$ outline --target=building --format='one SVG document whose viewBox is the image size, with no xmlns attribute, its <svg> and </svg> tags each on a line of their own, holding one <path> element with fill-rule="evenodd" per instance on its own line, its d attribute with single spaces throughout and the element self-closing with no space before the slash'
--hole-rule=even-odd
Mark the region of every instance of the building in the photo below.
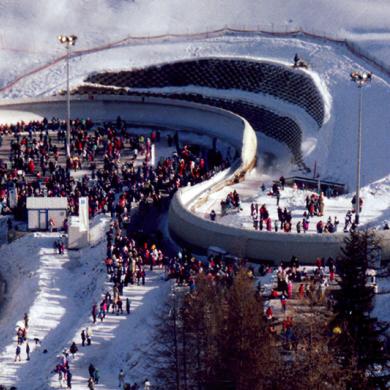
<svg viewBox="0 0 390 390">
<path fill-rule="evenodd" d="M 49 230 L 49 220 L 52 219 L 54 223 L 54 230 L 63 228 L 64 221 L 67 217 L 68 201 L 66 197 L 29 197 L 27 201 L 28 230 Z"/>
</svg>

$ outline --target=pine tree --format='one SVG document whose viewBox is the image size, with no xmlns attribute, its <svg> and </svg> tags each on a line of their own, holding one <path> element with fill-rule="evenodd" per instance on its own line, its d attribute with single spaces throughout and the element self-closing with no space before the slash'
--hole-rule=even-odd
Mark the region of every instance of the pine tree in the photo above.
<svg viewBox="0 0 390 390">
<path fill-rule="evenodd" d="M 155 381 L 157 384 L 167 388 L 180 390 L 182 382 L 180 332 L 179 305 L 180 301 L 177 294 L 171 294 L 165 303 L 159 308 L 159 312 L 157 316 L 156 337 L 157 342 L 150 348 L 146 357 L 149 361 L 150 366 L 155 367 Z"/>
<path fill-rule="evenodd" d="M 379 336 L 385 331 L 385 327 L 374 318 L 370 316 L 373 306 L 374 290 L 367 282 L 367 273 L 372 261 L 372 254 L 377 250 L 378 246 L 374 233 L 367 231 L 365 232 L 352 232 L 350 236 L 345 239 L 342 259 L 338 262 L 337 271 L 340 278 L 340 289 L 335 292 L 336 303 L 335 308 L 335 317 L 332 323 L 333 330 L 336 330 L 335 341 L 343 365 L 350 368 L 356 364 L 356 378 L 369 376 L 372 388 L 385 388 L 384 383 L 385 379 L 378 375 L 377 368 L 386 366 L 388 358 L 384 352 L 383 344 Z M 360 388 L 361 381 L 357 379 L 356 383 L 350 384 L 354 388 Z"/>
<path fill-rule="evenodd" d="M 218 375 L 219 366 L 219 362 L 223 360 L 221 353 L 221 336 L 224 326 L 226 315 L 225 295 L 226 291 L 225 287 L 214 283 L 204 275 L 200 274 L 196 279 L 196 288 L 194 292 L 186 296 L 184 307 L 184 321 L 187 337 L 187 345 L 190 351 L 191 362 L 189 375 L 192 379 L 198 389 L 207 388 L 212 382 L 215 386 L 215 379 Z"/>
<path fill-rule="evenodd" d="M 246 270 L 242 269 L 234 278 L 232 285 L 213 281 L 201 274 L 196 278 L 196 289 L 184 299 L 179 323 L 183 332 L 183 337 L 179 337 L 179 350 L 186 351 L 180 355 L 181 362 L 185 358 L 185 364 L 180 363 L 181 388 L 186 389 L 185 377 L 189 388 L 223 390 L 235 389 L 239 390 L 254 389 L 260 390 L 270 388 L 275 371 L 275 362 L 279 357 L 278 351 L 271 344 L 271 338 L 263 315 L 264 311 L 262 299 L 257 296 L 254 282 L 248 275 Z"/>
<path fill-rule="evenodd" d="M 306 300 L 297 308 L 291 337 L 292 341 L 288 357 L 281 364 L 282 366 L 281 373 L 278 377 L 277 389 L 290 390 L 304 390 L 308 389 L 315 390 L 344 390 L 347 388 L 346 384 L 354 377 L 354 373 L 342 367 L 329 347 L 329 341 L 330 337 L 328 323 L 331 315 L 323 305 L 322 306 L 317 297 L 313 295 Z"/>
<path fill-rule="evenodd" d="M 226 376 L 230 375 L 235 389 L 239 390 L 252 389 L 265 389 L 270 387 L 273 379 L 276 375 L 276 367 L 279 363 L 279 355 L 273 344 L 264 315 L 264 306 L 262 298 L 257 294 L 254 282 L 252 278 L 248 276 L 247 270 L 242 269 L 235 277 L 232 287 L 227 292 L 227 305 L 228 309 L 226 321 L 226 328 L 224 349 L 225 363 Z"/>
</svg>

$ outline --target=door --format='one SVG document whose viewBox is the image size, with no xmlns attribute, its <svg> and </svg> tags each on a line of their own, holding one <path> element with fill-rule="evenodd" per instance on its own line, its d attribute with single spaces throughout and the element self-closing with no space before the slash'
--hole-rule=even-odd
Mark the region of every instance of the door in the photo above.
<svg viewBox="0 0 390 390">
<path fill-rule="evenodd" d="M 39 229 L 42 230 L 47 230 L 48 228 L 48 211 L 46 210 L 39 210 Z"/>
</svg>

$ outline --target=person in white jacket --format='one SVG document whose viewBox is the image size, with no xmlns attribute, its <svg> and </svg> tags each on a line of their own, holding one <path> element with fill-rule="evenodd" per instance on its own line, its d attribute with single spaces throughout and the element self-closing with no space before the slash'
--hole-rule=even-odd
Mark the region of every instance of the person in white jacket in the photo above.
<svg viewBox="0 0 390 390">
<path fill-rule="evenodd" d="M 151 384 L 147 378 L 146 378 L 144 382 L 144 390 L 151 390 Z"/>
<path fill-rule="evenodd" d="M 124 386 L 125 382 L 125 374 L 123 370 L 124 369 L 121 369 L 118 376 L 119 381 L 119 385 L 118 387 L 120 388 Z"/>
</svg>

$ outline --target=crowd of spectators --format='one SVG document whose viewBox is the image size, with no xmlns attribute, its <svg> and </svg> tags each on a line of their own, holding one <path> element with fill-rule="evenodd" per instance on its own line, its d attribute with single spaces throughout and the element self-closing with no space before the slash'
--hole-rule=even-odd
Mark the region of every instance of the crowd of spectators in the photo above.
<svg viewBox="0 0 390 390">
<path fill-rule="evenodd" d="M 274 182 L 271 190 L 268 195 L 276 198 L 277 216 L 273 223 L 266 205 L 261 205 L 252 201 L 250 208 L 250 213 L 254 229 L 262 231 L 276 232 L 281 231 L 288 233 L 294 231 L 293 226 L 293 222 L 292 211 L 287 209 L 287 207 L 282 208 L 280 205 L 280 197 L 281 193 L 284 189 L 285 184 L 285 180 L 282 175 L 278 182 Z M 319 195 L 315 193 L 306 196 L 306 203 L 302 218 L 295 223 L 295 229 L 296 233 L 308 233 L 310 224 L 310 218 L 317 217 L 323 217 L 325 206 L 324 195 L 321 191 Z M 320 234 L 325 233 L 336 233 L 338 230 L 339 221 L 336 215 L 334 218 L 328 217 L 325 223 L 322 219 L 316 222 L 316 232 Z M 352 211 L 348 211 L 345 221 L 344 232 L 356 229 L 356 225 L 352 222 Z M 267 191 L 264 183 L 261 187 L 262 191 Z M 293 190 L 297 191 L 297 187 Z"/>
<path fill-rule="evenodd" d="M 334 299 L 330 287 L 337 284 L 335 280 L 336 276 L 336 260 L 330 257 L 326 260 L 325 258 L 317 258 L 315 262 L 315 267 L 304 267 L 300 266 L 298 258 L 293 255 L 289 262 L 281 262 L 276 272 L 276 276 L 274 286 L 269 296 L 269 300 L 264 315 L 267 320 L 270 333 L 280 338 L 283 346 L 287 349 L 296 348 L 298 341 L 294 333 L 294 322 L 293 320 L 295 311 L 293 307 L 289 310 L 289 301 L 294 300 L 302 301 L 305 299 L 314 303 L 322 304 L 326 306 L 328 310 L 333 309 Z M 273 272 L 272 268 L 266 269 L 261 265 L 260 274 L 265 275 L 266 271 Z M 274 312 L 277 307 L 281 307 L 281 312 L 275 316 Z M 277 333 L 277 327 L 280 327 L 280 334 Z"/>
<path fill-rule="evenodd" d="M 114 212 L 117 208 L 130 210 L 132 202 L 139 202 L 141 209 L 151 204 L 161 207 L 164 198 L 170 198 L 179 187 L 196 184 L 211 177 L 215 172 L 228 166 L 228 162 L 216 151 L 202 155 L 202 151 L 187 145 L 180 148 L 178 142 L 176 151 L 172 156 L 159 160 L 155 168 L 149 164 L 151 156 L 151 144 L 160 141 L 160 131 L 151 131 L 149 138 L 142 135 L 133 135 L 128 132 L 126 123 L 118 117 L 116 123 L 104 123 L 98 126 L 90 120 L 72 120 L 71 143 L 72 158 L 66 159 L 64 151 L 66 148 L 65 123 L 55 119 L 0 126 L 0 132 L 11 137 L 9 156 L 9 164 L 3 161 L 1 165 L 0 190 L 0 200 L 2 214 L 13 213 L 16 218 L 22 219 L 26 217 L 26 199 L 31 196 L 68 197 L 69 214 L 78 214 L 78 198 L 84 196 L 89 198 L 89 210 L 91 218 L 99 212 Z M 70 175 L 70 169 L 87 168 L 88 174 L 77 180 Z M 144 162 L 138 167 L 135 161 L 139 155 Z M 116 194 L 122 192 L 119 202 L 115 202 Z M 125 159 L 120 156 L 125 153 L 130 157 Z M 60 163 L 61 157 L 65 163 Z"/>
<path fill-rule="evenodd" d="M 105 123 L 98 126 L 90 120 L 72 120 L 71 143 L 70 147 L 72 158 L 66 159 L 65 154 L 66 146 L 65 123 L 54 119 L 0 127 L 1 137 L 10 137 L 9 163 L 3 162 L 1 166 L 0 191 L 3 213 L 13 213 L 17 219 L 25 217 L 26 197 L 68 197 L 69 215 L 78 214 L 78 198 L 86 196 L 89 200 L 89 213 L 91 218 L 100 212 L 110 213 L 112 220 L 107 236 L 107 252 L 104 261 L 109 279 L 112 284 L 112 291 L 107 291 L 99 304 L 95 303 L 91 312 L 94 323 L 98 319 L 101 323 L 108 314 L 130 314 L 131 301 L 123 299 L 124 288 L 130 284 L 144 285 L 147 281 L 146 274 L 155 267 L 165 268 L 167 278 L 176 278 L 179 284 L 192 283 L 193 274 L 203 271 L 215 278 L 227 280 L 231 277 L 232 267 L 226 267 L 217 259 L 202 265 L 185 254 L 171 257 L 164 253 L 160 239 L 152 235 L 140 236 L 132 227 L 132 209 L 136 203 L 140 214 L 155 210 L 157 215 L 179 187 L 196 184 L 211 177 L 216 172 L 229 166 L 217 150 L 207 151 L 188 145 L 180 147 L 178 132 L 174 137 L 176 149 L 171 156 L 159 159 L 155 167 L 150 164 L 153 144 L 160 142 L 161 136 L 160 131 L 151 131 L 149 136 L 129 134 L 125 123 L 119 117 L 116 123 Z M 58 374 L 61 386 L 64 382 L 71 389 L 72 374 L 69 367 L 69 353 L 65 350 L 54 371 Z M 91 336 L 88 329 L 82 332 L 82 346 L 91 345 Z M 71 176 L 71 170 L 85 169 L 86 173 L 78 179 Z M 55 242 L 55 250 L 62 254 L 65 246 L 61 240 Z M 97 382 L 96 375 L 90 376 L 88 386 L 92 389 Z M 70 352 L 74 355 L 78 349 L 74 342 Z M 20 360 L 20 346 L 18 345 L 15 359 Z"/>
</svg>

